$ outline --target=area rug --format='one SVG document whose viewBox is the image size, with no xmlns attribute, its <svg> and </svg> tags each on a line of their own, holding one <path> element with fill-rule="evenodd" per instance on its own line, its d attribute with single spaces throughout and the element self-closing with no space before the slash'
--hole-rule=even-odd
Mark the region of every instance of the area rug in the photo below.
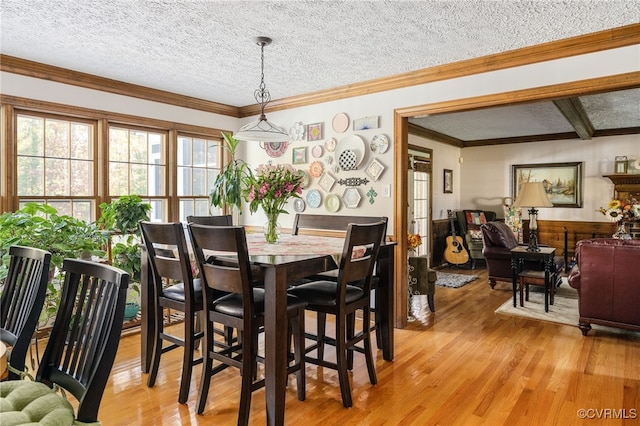
<svg viewBox="0 0 640 426">
<path fill-rule="evenodd" d="M 549 305 L 549 312 L 544 312 L 544 290 L 540 287 L 530 287 L 530 292 L 529 301 L 524 301 L 524 307 L 520 307 L 519 294 L 517 301 L 517 307 L 513 307 L 513 299 L 509 298 L 505 303 L 495 310 L 495 313 L 502 316 L 513 316 L 568 325 L 577 328 L 579 315 L 578 312 L 578 295 L 577 290 L 569 286 L 565 278 L 563 278 L 563 283 L 557 290 L 555 296 L 554 305 Z M 604 331 L 616 334 L 627 334 L 640 337 L 640 333 L 627 330 L 603 326 L 592 324 L 592 331 L 588 334 L 592 334 L 594 330 Z"/>
<path fill-rule="evenodd" d="M 438 286 L 452 288 L 459 288 L 477 279 L 479 277 L 476 275 L 469 275 L 448 273 L 437 271 L 437 279 L 435 283 Z"/>
</svg>

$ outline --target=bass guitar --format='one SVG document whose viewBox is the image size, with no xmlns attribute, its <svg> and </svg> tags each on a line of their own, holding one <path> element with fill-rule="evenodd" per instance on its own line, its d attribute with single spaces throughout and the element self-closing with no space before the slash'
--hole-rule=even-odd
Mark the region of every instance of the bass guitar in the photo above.
<svg viewBox="0 0 640 426">
<path fill-rule="evenodd" d="M 456 235 L 453 212 L 448 209 L 448 214 L 451 230 L 451 235 L 446 238 L 446 248 L 444 253 L 444 257 L 447 262 L 451 264 L 460 265 L 469 262 L 469 255 L 463 244 L 462 237 Z"/>
</svg>

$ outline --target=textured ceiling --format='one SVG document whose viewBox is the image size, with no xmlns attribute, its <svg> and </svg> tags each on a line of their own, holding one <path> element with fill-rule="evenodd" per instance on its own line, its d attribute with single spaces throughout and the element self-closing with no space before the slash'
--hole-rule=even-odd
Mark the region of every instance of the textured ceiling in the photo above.
<svg viewBox="0 0 640 426">
<path fill-rule="evenodd" d="M 501 52 L 636 23 L 640 16 L 640 2 L 636 0 L 620 1 L 592 0 L 556 1 L 453 0 L 449 1 L 202 1 L 168 0 L 162 1 L 106 0 L 1 0 L 0 53 L 162 90 L 236 106 L 253 105 L 253 92 L 260 82 L 260 49 L 253 41 L 254 36 L 265 35 L 274 39 L 274 44 L 265 48 L 265 82 L 274 99 L 297 95 Z M 522 107 L 516 114 L 530 113 L 543 120 L 553 113 L 537 107 Z"/>
<path fill-rule="evenodd" d="M 555 102 L 549 101 L 510 106 L 486 108 L 472 111 L 458 112 L 410 118 L 409 122 L 431 132 L 430 138 L 463 146 L 536 140 L 545 140 L 557 138 L 579 138 L 589 139 L 593 137 L 615 134 L 640 134 L 640 89 L 630 89 L 574 98 L 572 102 L 579 104 L 585 115 L 577 124 L 573 115 L 566 116 Z M 593 131 L 586 135 L 579 133 L 574 126 L 586 123 Z"/>
</svg>

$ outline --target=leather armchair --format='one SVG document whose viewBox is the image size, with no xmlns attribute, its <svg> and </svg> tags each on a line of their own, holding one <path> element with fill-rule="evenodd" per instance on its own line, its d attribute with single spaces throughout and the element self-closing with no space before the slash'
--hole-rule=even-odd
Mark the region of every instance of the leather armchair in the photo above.
<svg viewBox="0 0 640 426">
<path fill-rule="evenodd" d="M 473 210 L 461 210 L 456 212 L 457 219 L 459 224 L 460 232 L 467 250 L 471 259 L 471 268 L 475 269 L 476 260 L 484 260 L 482 234 L 480 228 L 482 224 L 495 220 L 497 214 L 493 211 Z"/>
<path fill-rule="evenodd" d="M 579 327 L 585 336 L 591 328 L 591 323 L 637 331 L 640 331 L 640 271 L 637 264 L 640 259 L 640 240 L 594 239 L 579 241 L 576 246 L 576 264 L 570 272 L 568 279 L 569 285 L 578 290 L 579 300 Z"/>
<path fill-rule="evenodd" d="M 489 285 L 494 288 L 497 281 L 510 282 L 511 284 L 513 275 L 511 265 L 511 249 L 518 246 L 518 242 L 512 230 L 505 223 L 498 221 L 495 221 L 480 225 L 483 241 L 483 254 L 486 261 L 489 281 Z M 538 262 L 526 262 L 523 269 L 536 270 L 543 270 L 545 266 Z M 562 256 L 555 256 L 554 261 L 554 270 L 551 272 L 559 272 L 562 270 L 564 263 Z M 558 273 L 553 275 L 556 279 L 555 285 L 558 286 L 561 282 L 561 275 Z"/>
</svg>

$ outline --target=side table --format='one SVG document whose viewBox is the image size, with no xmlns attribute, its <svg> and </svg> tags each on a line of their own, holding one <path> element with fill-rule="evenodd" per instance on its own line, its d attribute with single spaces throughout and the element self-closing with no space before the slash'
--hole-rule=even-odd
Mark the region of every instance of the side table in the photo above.
<svg viewBox="0 0 640 426">
<path fill-rule="evenodd" d="M 539 247 L 539 251 L 528 251 L 526 246 L 517 246 L 511 250 L 512 283 L 513 299 L 513 306 L 516 307 L 517 303 L 517 290 L 518 274 L 522 271 L 525 261 L 542 261 L 544 266 L 545 296 L 545 312 L 549 312 L 549 293 L 551 285 L 550 280 L 552 266 L 556 249 L 552 247 Z"/>
</svg>

